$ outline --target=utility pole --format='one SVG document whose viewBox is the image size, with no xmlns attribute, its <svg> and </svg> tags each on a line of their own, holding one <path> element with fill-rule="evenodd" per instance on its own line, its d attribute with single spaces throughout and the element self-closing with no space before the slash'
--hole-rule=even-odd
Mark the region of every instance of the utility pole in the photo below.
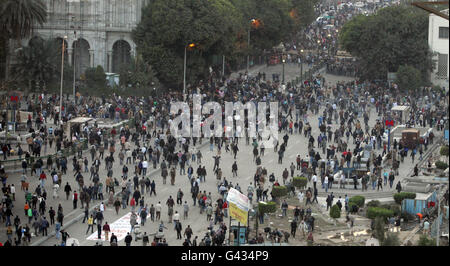
<svg viewBox="0 0 450 266">
<path fill-rule="evenodd" d="M 437 225 L 437 229 L 436 242 L 436 246 L 439 246 L 440 236 L 440 200 L 439 196 L 441 187 L 439 185 L 439 188 L 436 197 L 437 195 L 437 206 L 438 210 Z"/>
<path fill-rule="evenodd" d="M 247 73 L 249 73 L 249 57 L 250 49 L 249 51 L 250 47 L 250 36 L 251 26 L 248 31 L 248 40 L 247 44 L 248 48 L 247 61 Z"/>
<path fill-rule="evenodd" d="M 185 101 L 186 99 L 186 46 L 185 44 L 184 51 L 184 62 L 183 79 L 183 95 Z"/>
<path fill-rule="evenodd" d="M 223 59 L 222 70 L 222 76 L 225 76 L 225 55 L 223 55 Z"/>
<path fill-rule="evenodd" d="M 76 67 L 75 62 L 76 58 L 75 51 L 75 45 L 77 41 L 76 32 L 75 30 L 74 33 L 75 37 L 74 41 L 73 56 L 73 63 L 72 61 L 73 69 L 73 92 L 74 102 L 76 106 L 76 98 L 75 89 L 76 73 Z"/>
<path fill-rule="evenodd" d="M 62 51 L 61 68 L 61 76 L 60 93 L 60 101 L 59 116 L 61 127 L 63 123 L 62 116 L 62 100 L 63 80 L 64 62 L 64 55 L 65 45 L 65 41 L 67 38 L 67 36 L 64 36 L 64 38 L 62 41 Z"/>
</svg>

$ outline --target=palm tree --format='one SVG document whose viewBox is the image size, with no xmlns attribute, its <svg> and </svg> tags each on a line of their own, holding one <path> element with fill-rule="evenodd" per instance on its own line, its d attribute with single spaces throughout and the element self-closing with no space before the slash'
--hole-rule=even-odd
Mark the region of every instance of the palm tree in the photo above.
<svg viewBox="0 0 450 266">
<path fill-rule="evenodd" d="M 18 79 L 18 82 L 27 80 L 30 87 L 33 80 L 37 84 L 42 84 L 44 88 L 60 74 L 58 68 L 57 68 L 59 56 L 56 42 L 50 39 L 45 41 L 41 39 L 37 38 L 31 41 L 29 46 L 22 47 L 19 52 L 17 58 L 18 63 L 12 67 L 13 78 Z"/>
<path fill-rule="evenodd" d="M 8 48 L 11 44 L 9 40 L 15 40 L 17 41 L 31 36 L 33 32 L 33 28 L 37 25 L 43 25 L 46 21 L 47 13 L 45 4 L 40 0 L 2 0 L 0 3 L 0 35 L 3 40 L 1 49 L 6 52 L 6 69 L 5 74 L 7 78 L 10 56 L 7 52 Z"/>
</svg>

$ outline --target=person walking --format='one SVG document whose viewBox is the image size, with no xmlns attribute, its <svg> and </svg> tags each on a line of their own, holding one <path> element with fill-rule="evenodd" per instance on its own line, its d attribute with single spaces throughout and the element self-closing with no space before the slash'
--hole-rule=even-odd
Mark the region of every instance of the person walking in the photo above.
<svg viewBox="0 0 450 266">
<path fill-rule="evenodd" d="M 150 217 L 152 222 L 156 221 L 155 220 L 155 208 L 153 204 L 152 203 L 149 209 Z"/>
<path fill-rule="evenodd" d="M 145 207 L 141 210 L 140 214 L 141 220 L 141 225 L 144 226 L 147 218 L 148 212 L 147 214 L 147 209 Z"/>
<path fill-rule="evenodd" d="M 177 233 L 177 239 L 182 239 L 182 233 L 181 235 L 182 227 L 182 226 L 180 222 L 178 221 L 179 222 L 175 222 L 175 229 Z"/>
<path fill-rule="evenodd" d="M 183 207 L 183 212 L 184 210 L 183 214 L 183 218 L 186 219 L 188 218 L 189 206 L 187 202 L 188 201 L 185 201 Z"/>
<path fill-rule="evenodd" d="M 288 205 L 286 201 L 287 200 L 283 200 L 283 203 L 281 204 L 282 214 L 283 212 L 283 216 L 284 218 L 287 214 L 287 211 Z"/>
<path fill-rule="evenodd" d="M 68 200 L 71 190 L 72 191 L 71 187 L 68 182 L 67 183 L 64 188 L 64 190 L 66 194 L 66 200 Z"/>
<path fill-rule="evenodd" d="M 294 239 L 295 237 L 295 236 L 297 228 L 297 223 L 295 219 L 293 221 L 292 219 L 290 226 L 291 224 L 291 234 Z"/>
<path fill-rule="evenodd" d="M 161 213 L 162 207 L 161 202 L 158 202 L 155 207 L 156 215 L 156 220 L 159 221 L 161 217 Z"/>
<path fill-rule="evenodd" d="M 117 215 L 118 215 L 120 208 L 121 204 L 121 200 L 120 202 L 119 198 L 115 198 L 117 199 L 113 202 L 115 203 L 113 204 Z"/>
<path fill-rule="evenodd" d="M 75 190 L 72 196 L 73 204 L 73 209 L 76 209 L 77 207 L 78 198 L 78 194 Z M 68 195 L 67 193 L 66 191 L 66 195 Z"/>
<path fill-rule="evenodd" d="M 109 241 L 109 234 L 111 230 L 110 231 L 110 227 L 108 223 L 109 222 L 105 222 L 105 224 L 103 226 L 103 230 L 105 233 L 105 241 Z"/>
<path fill-rule="evenodd" d="M 130 232 L 128 232 L 126 238 L 125 236 L 125 240 L 124 240 L 126 244 L 126 246 L 131 246 L 132 239 L 133 239 L 131 235 L 130 236 Z"/>
<path fill-rule="evenodd" d="M 144 231 L 143 239 L 142 237 L 143 245 L 143 246 L 147 246 L 149 242 L 149 238 L 146 231 L 145 233 Z"/>
<path fill-rule="evenodd" d="M 53 225 L 55 222 L 55 217 L 56 213 L 51 206 L 48 213 L 49 213 L 50 223 L 50 225 Z"/>
<path fill-rule="evenodd" d="M 86 235 L 88 234 L 89 230 L 90 229 L 91 229 L 91 233 L 93 233 L 93 229 L 94 219 L 92 214 L 91 213 L 90 217 L 89 217 L 87 222 L 88 226 L 86 233 Z"/>
<path fill-rule="evenodd" d="M 47 236 L 48 234 L 48 230 L 47 230 L 49 227 L 49 223 L 46 218 L 47 217 L 44 217 L 41 223 L 42 231 L 42 236 Z"/>
</svg>

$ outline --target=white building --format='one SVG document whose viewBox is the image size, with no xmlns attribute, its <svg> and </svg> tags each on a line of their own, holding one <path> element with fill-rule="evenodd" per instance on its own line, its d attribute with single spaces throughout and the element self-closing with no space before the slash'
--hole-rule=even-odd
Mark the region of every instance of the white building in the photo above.
<svg viewBox="0 0 450 266">
<path fill-rule="evenodd" d="M 68 63 L 72 65 L 74 59 L 78 78 L 86 68 L 100 65 L 104 68 L 105 72 L 118 72 L 121 64 L 129 61 L 131 56 L 135 56 L 136 46 L 131 37 L 131 32 L 139 22 L 141 17 L 141 10 L 150 0 L 44 0 L 48 11 L 47 22 L 41 27 L 35 28 L 33 38 L 54 39 L 60 44 L 62 44 L 62 38 L 67 37 L 65 46 L 67 50 Z M 23 40 L 21 45 L 27 45 L 31 40 Z"/>
<path fill-rule="evenodd" d="M 436 68 L 431 75 L 431 82 L 436 85 L 443 87 L 445 87 L 447 91 L 449 87 L 449 21 L 441 17 L 434 14 L 429 14 L 429 24 L 428 41 L 430 48 L 433 52 L 436 52 L 436 56 L 434 58 L 436 61 Z M 449 14 L 449 9 L 442 11 L 442 13 Z"/>
</svg>

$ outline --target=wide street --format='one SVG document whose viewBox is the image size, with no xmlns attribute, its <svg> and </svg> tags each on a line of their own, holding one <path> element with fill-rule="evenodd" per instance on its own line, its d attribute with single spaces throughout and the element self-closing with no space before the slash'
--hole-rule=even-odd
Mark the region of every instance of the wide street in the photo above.
<svg viewBox="0 0 450 266">
<path fill-rule="evenodd" d="M 166 200 L 171 196 L 175 199 L 179 187 L 184 193 L 183 201 L 187 201 L 190 207 L 188 219 L 180 221 L 184 229 L 188 224 L 193 230 L 194 235 L 203 238 L 209 224 L 204 213 L 200 215 L 198 206 L 193 206 L 190 190 L 190 184 L 186 175 L 181 175 L 177 172 L 175 186 L 171 186 L 169 182 L 163 186 L 158 165 L 158 169 L 149 169 L 148 177 L 156 182 L 157 196 L 144 195 L 146 204 L 156 204 L 160 201 L 163 207 L 161 217 L 168 230 L 165 230 L 165 237 L 169 245 L 181 245 L 182 240 L 177 240 L 173 224 L 168 224 Z M 220 164 L 224 176 L 233 184 L 239 184 L 244 194 L 251 181 L 253 184 L 253 177 L 256 170 L 256 165 L 253 158 L 251 145 L 245 145 L 245 139 L 240 139 L 239 144 L 239 151 L 237 157 L 238 177 L 232 177 L 231 166 L 235 160 L 230 152 L 226 153 L 223 147 Z M 71 237 L 77 239 L 81 245 L 93 245 L 98 241 L 96 230 L 90 240 L 86 239 L 92 234 L 86 234 L 87 224 L 81 222 L 83 216 L 83 211 L 78 203 L 78 209 L 73 209 L 71 199 L 65 200 L 64 192 L 60 189 L 58 200 L 48 199 L 47 212 L 51 205 L 55 210 L 60 203 L 64 210 L 64 227 Z M 262 166 L 267 168 L 269 174 L 274 173 L 277 179 L 282 183 L 282 173 L 285 168 L 289 169 L 291 162 L 295 163 L 295 159 L 298 154 L 304 159 L 307 151 L 307 139 L 302 135 L 294 134 L 289 136 L 289 143 L 282 164 L 278 164 L 278 155 L 268 148 L 262 158 Z M 217 189 L 217 182 L 213 170 L 213 157 L 218 151 L 209 151 L 209 140 L 204 140 L 202 145 L 196 144 L 203 154 L 202 165 L 206 166 L 207 173 L 206 182 L 200 184 L 200 190 L 211 192 L 214 203 L 219 196 Z M 24 200 L 24 192 L 20 190 L 20 173 L 10 174 L 10 178 L 18 189 L 16 196 L 13 213 L 18 215 L 23 223 L 26 219 L 23 212 Z M 120 208 L 118 216 L 110 205 L 104 212 L 105 221 L 113 227 L 123 228 L 116 221 L 130 213 L 131 207 L 124 209 Z M 46 238 L 39 236 L 33 238 L 31 244 L 49 246 L 60 242 L 53 236 Z M 259 72 L 276 73 L 280 70 L 281 65 L 276 66 L 257 66 L 251 69 L 251 74 Z M 156 233 L 160 222 L 153 222 L 149 219 L 141 230 L 149 234 Z M 72 166 L 69 166 L 69 171 L 63 178 L 63 186 L 68 181 L 73 190 L 78 188 L 73 175 Z M 313 130 L 312 135 L 318 135 L 318 117 L 309 111 L 308 118 Z M 288 80 L 295 77 L 298 72 L 298 65 L 286 65 L 286 76 Z M 400 177 L 405 177 L 413 166 L 408 157 L 400 169 Z M 340 192 L 352 194 L 359 193 L 354 191 L 352 185 L 347 185 L 348 189 L 338 189 L 336 184 L 330 191 L 336 193 Z M 341 80 L 350 80 L 349 78 L 323 74 L 328 83 L 334 83 Z M 117 161 L 114 165 L 114 177 L 119 177 L 122 167 Z M 28 172 L 28 177 L 30 181 L 30 186 L 33 190 L 39 182 L 36 177 L 30 177 Z M 52 183 L 47 181 L 45 187 L 48 192 L 48 198 L 52 196 Z M 101 182 L 105 182 L 106 172 L 102 164 L 100 171 Z M 320 200 L 322 204 L 326 192 L 319 186 Z M 377 117 L 372 111 L 369 124 L 373 126 Z M 183 213 L 183 205 L 175 205 L 174 210 Z M 93 200 L 90 208 L 100 204 L 99 200 Z M 49 230 L 49 235 L 54 235 L 54 225 Z M 90 159 L 90 154 L 86 151 L 82 154 Z M 193 163 L 194 172 L 197 168 L 198 163 Z M 119 240 L 119 245 L 124 245 L 123 238 Z M 141 241 L 132 243 L 132 245 L 141 245 Z M 393 190 L 385 187 L 384 192 Z M 89 173 L 85 173 L 85 178 L 89 178 Z M 282 132 L 280 138 L 286 133 Z M 369 192 L 363 193 L 373 193 L 369 188 Z M 382 197 L 387 197 L 385 192 Z M 229 221 L 226 217 L 227 226 Z M 333 124 L 333 129 L 337 125 Z M 116 187 L 116 191 L 121 187 Z M 3 239 L 6 234 L 2 234 Z M 322 107 L 319 114 L 323 111 Z"/>
</svg>

